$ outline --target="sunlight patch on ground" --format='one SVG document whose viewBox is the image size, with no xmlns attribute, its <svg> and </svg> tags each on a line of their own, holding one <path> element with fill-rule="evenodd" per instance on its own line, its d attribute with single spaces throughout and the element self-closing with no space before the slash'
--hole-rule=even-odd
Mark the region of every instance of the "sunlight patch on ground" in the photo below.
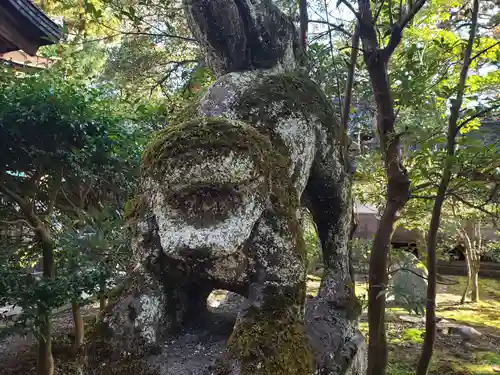
<svg viewBox="0 0 500 375">
<path fill-rule="evenodd" d="M 471 303 L 438 310 L 438 315 L 446 319 L 452 319 L 465 324 L 477 325 L 500 329 L 500 302 L 488 301 L 489 302 Z"/>
</svg>

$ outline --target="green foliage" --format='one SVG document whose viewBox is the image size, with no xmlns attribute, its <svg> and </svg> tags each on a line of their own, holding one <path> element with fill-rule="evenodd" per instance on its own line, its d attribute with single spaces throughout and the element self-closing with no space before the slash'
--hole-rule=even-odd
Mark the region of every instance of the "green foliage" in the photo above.
<svg viewBox="0 0 500 375">
<path fill-rule="evenodd" d="M 13 304 L 22 307 L 23 318 L 39 322 L 36 318 L 41 310 L 58 308 L 70 301 L 81 301 L 83 293 L 94 294 L 97 289 L 113 281 L 124 269 L 130 258 L 127 234 L 119 222 L 123 203 L 134 190 L 143 141 L 148 130 L 134 122 L 138 117 L 124 116 L 122 106 L 114 100 L 109 91 L 90 87 L 83 82 L 65 77 L 52 70 L 19 77 L 8 71 L 2 71 L 0 102 L 0 145 L 5 151 L 0 158 L 0 219 L 14 219 L 15 224 L 3 223 L 0 228 L 2 234 L 8 234 L 9 241 L 2 241 L 2 260 L 0 270 L 0 305 Z M 52 247 L 56 271 L 54 278 L 47 278 L 33 273 L 33 267 L 41 261 L 41 245 Z M 38 219 L 49 239 L 42 244 L 31 226 L 34 220 L 30 215 Z M 143 119 L 155 117 L 145 111 Z M 24 206 L 32 207 L 29 214 Z"/>
<path fill-rule="evenodd" d="M 486 245 L 485 254 L 486 257 L 496 262 L 500 263 L 500 241 L 493 241 L 495 242 L 491 242 Z"/>
<path fill-rule="evenodd" d="M 363 274 L 368 271 L 368 265 L 370 253 L 372 246 L 372 241 L 364 239 L 353 238 L 350 242 L 351 256 L 353 264 L 354 269 L 359 273 Z"/>
<path fill-rule="evenodd" d="M 107 289 L 118 282 L 126 274 L 126 270 L 131 258 L 130 236 L 128 231 L 123 227 L 121 218 L 115 213 L 104 211 L 100 212 L 92 212 L 78 220 L 67 221 L 58 235 L 58 247 L 56 251 L 57 265 L 60 273 L 67 276 L 73 301 L 81 301 L 83 294 L 92 295 L 98 294 L 103 286 Z"/>
</svg>

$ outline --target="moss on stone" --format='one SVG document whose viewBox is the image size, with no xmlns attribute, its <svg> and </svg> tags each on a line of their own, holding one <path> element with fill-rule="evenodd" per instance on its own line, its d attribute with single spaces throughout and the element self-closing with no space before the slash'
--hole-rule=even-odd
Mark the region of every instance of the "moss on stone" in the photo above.
<svg viewBox="0 0 500 375">
<path fill-rule="evenodd" d="M 129 220 L 133 220 L 141 216 L 145 213 L 147 206 L 146 198 L 142 195 L 138 195 L 138 196 L 129 200 L 125 203 L 124 210 L 124 217 L 127 221 Z"/>
<path fill-rule="evenodd" d="M 309 375 L 314 373 L 315 365 L 313 352 L 309 346 L 303 322 L 297 319 L 297 314 L 291 312 L 272 317 L 266 314 L 257 313 L 251 318 L 245 317 L 244 321 L 236 327 L 228 342 L 228 353 L 229 359 L 240 363 L 242 375 L 273 375 L 277 374 L 298 375 Z"/>
<path fill-rule="evenodd" d="M 195 118 L 199 117 L 199 110 L 198 112 L 199 104 L 199 100 L 195 100 L 191 102 L 182 106 L 182 108 L 174 112 L 173 115 L 168 118 L 168 126 L 175 126 L 191 120 Z"/>
<path fill-rule="evenodd" d="M 305 75 L 298 73 L 284 73 L 263 77 L 259 85 L 246 91 L 235 110 L 243 120 L 253 123 L 260 123 L 265 124 L 272 131 L 277 121 L 293 113 L 301 113 L 308 119 L 313 115 L 318 117 L 322 124 L 331 144 L 338 142 L 343 142 L 346 137 L 345 133 L 337 120 L 337 116 L 331 103 L 317 84 Z M 272 106 L 276 103 L 285 103 L 278 110 Z"/>
<path fill-rule="evenodd" d="M 185 161 L 191 163 L 196 159 L 206 157 L 200 154 L 197 150 L 217 150 L 217 152 L 232 151 L 242 151 L 249 152 L 260 165 L 268 162 L 268 154 L 272 147 L 268 140 L 253 128 L 247 125 L 222 118 L 197 118 L 180 124 L 172 124 L 156 134 L 145 150 L 142 163 L 148 172 L 155 172 L 156 177 L 166 172 L 165 167 L 167 163 L 177 162 L 181 163 Z M 185 160 L 186 156 L 190 159 Z"/>
<path fill-rule="evenodd" d="M 197 118 L 184 123 L 171 125 L 156 134 L 145 150 L 143 157 L 143 172 L 161 182 L 163 177 L 168 171 L 169 166 L 201 162 L 210 153 L 222 154 L 232 152 L 241 152 L 249 155 L 253 160 L 260 175 L 264 176 L 267 180 L 271 198 L 278 208 L 288 207 L 295 204 L 296 199 L 290 186 L 286 183 L 288 166 L 290 162 L 288 155 L 276 149 L 275 144 L 271 144 L 270 139 L 251 126 L 244 123 L 223 118 L 208 118 Z"/>
</svg>

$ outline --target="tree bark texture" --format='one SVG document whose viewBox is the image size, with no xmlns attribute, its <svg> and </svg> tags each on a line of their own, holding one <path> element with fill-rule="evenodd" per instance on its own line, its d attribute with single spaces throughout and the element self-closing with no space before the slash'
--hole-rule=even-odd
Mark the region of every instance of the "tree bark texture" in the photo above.
<svg viewBox="0 0 500 375">
<path fill-rule="evenodd" d="M 472 274 L 471 287 L 472 285 L 471 292 L 471 298 L 472 302 L 478 302 L 480 301 L 479 290 L 479 265 L 477 265 L 477 269 L 475 266 L 473 269 Z"/>
<path fill-rule="evenodd" d="M 107 302 L 106 293 L 106 286 L 104 281 L 101 281 L 99 288 L 99 305 L 100 311 L 101 313 L 105 311 Z"/>
<path fill-rule="evenodd" d="M 52 354 L 52 319 L 50 309 L 40 306 L 39 309 L 39 330 L 40 334 L 38 340 L 37 375 L 53 375 L 54 371 L 54 364 Z M 38 238 L 42 246 L 43 254 L 43 277 L 46 279 L 53 279 L 55 274 L 54 268 L 53 243 L 48 231 L 37 217 L 39 223 L 35 230 Z"/>
<path fill-rule="evenodd" d="M 387 269 L 387 261 L 392 236 L 398 212 L 404 207 L 409 198 L 409 192 L 410 182 L 406 171 L 402 164 L 400 152 L 400 141 L 395 129 L 395 117 L 394 102 L 389 82 L 387 66 L 392 53 L 401 40 L 403 30 L 407 23 L 406 16 L 395 25 L 388 46 L 382 50 L 379 45 L 371 6 L 369 0 L 358 0 L 359 11 L 358 16 L 360 37 L 362 42 L 364 59 L 369 73 L 373 93 L 377 108 L 377 131 L 384 161 L 387 183 L 386 204 L 376 232 L 370 257 L 368 303 L 369 342 L 368 355 L 368 375 L 384 375 L 387 364 L 387 357 L 388 353 L 385 326 L 385 311 L 386 301 L 385 292 L 388 280 Z M 419 8 L 415 7 L 412 11 L 414 15 Z M 417 4 L 422 7 L 423 2 Z"/>
<path fill-rule="evenodd" d="M 428 256 L 428 279 L 426 313 L 426 328 L 422 350 L 417 369 L 416 375 L 426 375 L 428 371 L 432 357 L 436 338 L 436 318 L 435 314 L 436 306 L 436 280 L 437 258 L 436 254 L 437 240 L 437 236 L 440 224 L 441 211 L 452 176 L 453 161 L 455 156 L 456 138 L 459 129 L 458 122 L 460 110 L 462 106 L 473 45 L 476 33 L 479 4 L 479 0 L 474 0 L 473 4 L 472 19 L 472 23 L 468 43 L 465 51 L 463 63 L 457 89 L 457 94 L 456 98 L 452 103 L 448 124 L 447 139 L 447 156 L 432 213 L 431 222 L 429 227 L 427 248 Z"/>
<path fill-rule="evenodd" d="M 466 302 L 467 295 L 470 289 L 470 286 L 472 278 L 472 272 L 469 252 L 466 248 L 465 255 L 466 272 L 467 276 L 466 285 L 463 292 L 460 303 L 463 304 Z"/>
<path fill-rule="evenodd" d="M 37 375 L 54 375 L 54 363 L 52 353 L 52 341 L 51 337 L 52 333 L 52 319 L 50 311 L 40 308 L 38 314 L 37 322 L 39 326 L 37 356 Z"/>
<path fill-rule="evenodd" d="M 477 220 L 474 224 L 474 246 L 471 247 L 470 252 L 471 256 L 472 274 L 471 284 L 472 286 L 472 290 L 471 298 L 472 302 L 479 302 L 480 299 L 479 294 L 479 280 L 480 260 L 480 256 L 482 249 L 483 239 L 482 234 L 481 221 Z"/>
<path fill-rule="evenodd" d="M 30 202 L 30 200 L 17 194 L 6 186 L 0 184 L 0 190 L 7 196 L 17 203 L 24 216 L 34 230 L 35 236 L 42 249 L 43 278 L 47 280 L 53 279 L 55 275 L 54 264 L 54 244 L 49 227 L 44 222 L 34 211 L 34 202 Z M 53 375 L 54 371 L 54 364 L 52 354 L 52 324 L 51 309 L 41 305 L 38 306 L 38 315 L 35 323 L 38 329 L 37 370 L 37 375 Z M 59 191 L 63 176 L 62 171 L 57 176 L 49 198 L 48 205 L 47 216 L 50 216 L 54 209 L 57 196 Z"/>
<path fill-rule="evenodd" d="M 309 22 L 307 6 L 307 0 L 299 0 L 299 6 L 300 28 L 300 40 L 302 44 L 303 49 L 307 51 L 308 39 L 308 24 Z"/>
<path fill-rule="evenodd" d="M 84 322 L 80 305 L 76 301 L 72 301 L 71 308 L 72 306 L 72 310 L 74 325 L 74 338 L 73 349 L 75 354 L 79 354 L 78 353 L 84 342 Z"/>
<path fill-rule="evenodd" d="M 427 257 L 428 279 L 426 310 L 426 317 L 424 343 L 417 369 L 417 375 L 423 375 L 427 374 L 428 369 L 433 352 L 436 335 L 436 324 L 435 320 L 436 300 L 436 284 L 437 257 L 436 253 L 437 239 L 440 223 L 442 207 L 446 197 L 446 193 L 451 179 L 451 159 L 449 158 L 447 163 L 439 186 L 432 213 L 427 239 Z M 448 138 L 448 152 L 452 157 L 455 147 L 455 135 Z"/>
</svg>

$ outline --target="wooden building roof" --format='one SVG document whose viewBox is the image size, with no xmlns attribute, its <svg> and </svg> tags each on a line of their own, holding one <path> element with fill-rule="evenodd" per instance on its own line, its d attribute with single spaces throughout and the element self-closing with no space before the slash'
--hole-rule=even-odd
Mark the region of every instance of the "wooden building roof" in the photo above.
<svg viewBox="0 0 500 375">
<path fill-rule="evenodd" d="M 62 38 L 62 32 L 56 24 L 29 0 L 0 0 L 0 53 L 3 53 L 18 50 L 22 50 L 31 55 L 34 55 L 40 46 L 57 43 Z"/>
</svg>

